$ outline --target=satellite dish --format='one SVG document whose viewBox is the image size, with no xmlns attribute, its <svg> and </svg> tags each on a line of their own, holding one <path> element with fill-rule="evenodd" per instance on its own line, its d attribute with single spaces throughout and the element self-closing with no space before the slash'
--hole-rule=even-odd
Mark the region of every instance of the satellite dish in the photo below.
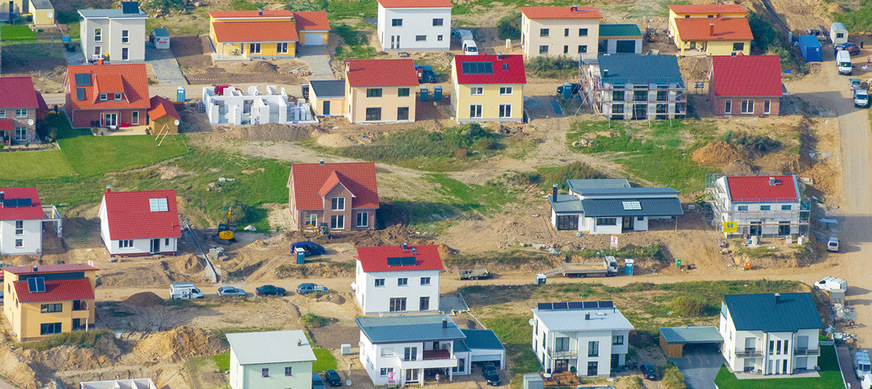
<svg viewBox="0 0 872 389">
<path fill-rule="evenodd" d="M 28 119 L 27 123 L 29 124 L 27 125 L 32 125 L 34 124 L 34 120 L 32 119 Z"/>
<path fill-rule="evenodd" d="M 528 324 L 531 326 L 533 326 L 535 322 L 533 318 L 531 318 L 528 320 Z"/>
<path fill-rule="evenodd" d="M 49 18 L 53 18 L 54 16 L 53 12 L 52 11 L 48 11 L 46 14 L 46 17 Z"/>
<path fill-rule="evenodd" d="M 174 120 L 174 125 L 178 126 L 180 122 L 179 120 Z"/>
<path fill-rule="evenodd" d="M 350 380 L 349 378 L 346 382 L 347 387 L 348 386 L 351 386 L 352 384 L 351 378 Z"/>
</svg>

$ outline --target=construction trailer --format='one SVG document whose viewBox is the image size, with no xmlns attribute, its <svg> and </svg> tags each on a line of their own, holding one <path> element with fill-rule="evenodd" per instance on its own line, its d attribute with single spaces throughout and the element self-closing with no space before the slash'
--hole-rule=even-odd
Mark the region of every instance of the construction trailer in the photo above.
<svg viewBox="0 0 872 389">
<path fill-rule="evenodd" d="M 210 87 L 204 87 L 202 99 L 206 114 L 212 125 L 232 125 L 236 126 L 273 123 L 282 124 L 312 124 L 318 122 L 311 109 L 310 105 L 303 99 L 298 99 L 295 104 L 287 94 L 284 88 L 277 92 L 276 86 L 267 86 L 265 94 L 260 92 L 257 86 L 249 86 L 247 94 L 231 86 L 219 85 Z"/>
<path fill-rule="evenodd" d="M 679 70 L 676 57 L 669 55 L 607 54 L 598 56 L 596 61 L 584 61 L 580 73 L 581 94 L 582 104 L 591 107 L 594 113 L 601 115 L 610 120 L 667 120 L 685 118 L 687 113 L 687 88 Z"/>
</svg>

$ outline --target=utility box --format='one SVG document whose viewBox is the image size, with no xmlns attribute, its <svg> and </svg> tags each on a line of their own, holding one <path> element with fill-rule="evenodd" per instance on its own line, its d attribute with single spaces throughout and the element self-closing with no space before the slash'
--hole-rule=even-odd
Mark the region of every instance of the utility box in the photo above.
<svg viewBox="0 0 872 389">
<path fill-rule="evenodd" d="M 351 355 L 351 345 L 349 344 L 341 344 L 341 354 L 344 355 Z"/>
<path fill-rule="evenodd" d="M 831 24 L 830 37 L 831 41 L 833 45 L 837 45 L 848 42 L 848 31 L 844 24 L 836 22 Z"/>
<path fill-rule="evenodd" d="M 523 389 L 544 389 L 544 382 L 539 374 L 523 374 Z"/>
</svg>

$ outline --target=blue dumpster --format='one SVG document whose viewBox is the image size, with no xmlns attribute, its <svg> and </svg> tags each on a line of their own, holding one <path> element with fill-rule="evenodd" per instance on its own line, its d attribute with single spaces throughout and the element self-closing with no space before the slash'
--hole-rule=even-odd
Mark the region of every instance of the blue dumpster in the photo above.
<svg viewBox="0 0 872 389">
<path fill-rule="evenodd" d="M 440 101 L 442 98 L 442 86 L 440 85 L 438 85 L 434 87 L 433 98 L 434 101 Z"/>
<path fill-rule="evenodd" d="M 633 274 L 633 268 L 634 260 L 632 259 L 625 259 L 625 275 L 630 276 L 634 275 Z"/>
<path fill-rule="evenodd" d="M 798 37 L 798 46 L 803 59 L 807 62 L 821 62 L 822 58 L 822 48 L 820 43 L 816 37 L 812 35 L 803 35 Z"/>
<path fill-rule="evenodd" d="M 186 98 L 186 92 L 185 87 L 181 86 L 177 88 L 177 102 L 185 102 Z"/>
<path fill-rule="evenodd" d="M 296 263 L 299 264 L 305 264 L 305 250 L 302 248 L 297 248 L 295 253 L 296 255 Z"/>
<path fill-rule="evenodd" d="M 420 93 L 420 100 L 423 101 L 428 101 L 429 97 L 428 92 L 428 88 L 425 86 L 421 86 Z"/>
<path fill-rule="evenodd" d="M 562 97 L 566 99 L 567 99 L 571 98 L 572 92 L 573 87 L 572 84 L 567 82 L 563 84 L 562 93 Z"/>
</svg>

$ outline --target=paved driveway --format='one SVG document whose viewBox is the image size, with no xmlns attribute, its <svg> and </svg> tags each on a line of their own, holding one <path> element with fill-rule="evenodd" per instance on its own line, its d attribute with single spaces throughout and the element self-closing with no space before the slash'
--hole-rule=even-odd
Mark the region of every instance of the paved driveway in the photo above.
<svg viewBox="0 0 872 389">
<path fill-rule="evenodd" d="M 188 84 L 171 50 L 160 50 L 156 49 L 150 44 L 146 42 L 146 50 L 145 55 L 147 63 L 151 64 L 160 84 L 165 85 L 183 86 Z"/>
<path fill-rule="evenodd" d="M 316 80 L 330 80 L 335 79 L 333 71 L 330 63 L 330 59 L 325 46 L 306 46 L 300 45 L 298 48 L 298 54 L 300 59 L 307 62 L 309 64 L 312 74 L 311 79 Z"/>
<path fill-rule="evenodd" d="M 717 345 L 685 345 L 682 358 L 670 358 L 678 367 L 685 377 L 685 381 L 689 389 L 715 389 L 714 380 L 721 366 L 725 361 L 723 357 L 720 353 Z"/>
</svg>

